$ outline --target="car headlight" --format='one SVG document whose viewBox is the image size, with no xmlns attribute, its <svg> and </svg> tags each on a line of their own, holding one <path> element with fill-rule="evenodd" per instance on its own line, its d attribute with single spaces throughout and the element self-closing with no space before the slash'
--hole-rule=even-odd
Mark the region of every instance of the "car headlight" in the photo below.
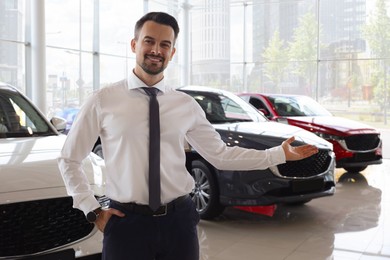
<svg viewBox="0 0 390 260">
<path fill-rule="evenodd" d="M 329 140 L 341 141 L 344 139 L 339 136 L 337 136 L 325 133 L 317 132 L 315 132 L 315 134 L 324 139 Z"/>
<path fill-rule="evenodd" d="M 348 148 L 345 139 L 342 137 L 329 134 L 316 132 L 315 134 L 316 134 L 320 137 L 330 142 L 332 142 L 333 141 L 338 143 L 343 149 L 348 150 Z"/>
</svg>

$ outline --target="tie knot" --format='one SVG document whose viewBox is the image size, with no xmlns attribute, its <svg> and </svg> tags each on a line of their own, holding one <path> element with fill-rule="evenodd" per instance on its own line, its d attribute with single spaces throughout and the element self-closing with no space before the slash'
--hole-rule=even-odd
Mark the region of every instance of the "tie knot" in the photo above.
<svg viewBox="0 0 390 260">
<path fill-rule="evenodd" d="M 143 87 L 142 89 L 150 96 L 157 96 L 157 94 L 159 90 L 157 88 L 151 87 Z"/>
</svg>

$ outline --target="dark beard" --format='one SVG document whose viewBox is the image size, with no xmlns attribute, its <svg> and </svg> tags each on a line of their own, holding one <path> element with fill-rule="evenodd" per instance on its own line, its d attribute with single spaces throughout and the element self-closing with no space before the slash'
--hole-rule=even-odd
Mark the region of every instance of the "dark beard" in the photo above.
<svg viewBox="0 0 390 260">
<path fill-rule="evenodd" d="M 152 65 L 149 65 L 145 62 L 143 62 L 140 64 L 139 65 L 147 74 L 154 75 L 160 74 L 162 72 L 166 69 L 166 64 L 164 67 L 165 59 L 162 59 L 162 64 L 163 64 L 160 68 L 156 69 L 152 69 L 154 68 L 158 68 Z M 145 58 L 146 60 L 146 57 Z"/>
</svg>

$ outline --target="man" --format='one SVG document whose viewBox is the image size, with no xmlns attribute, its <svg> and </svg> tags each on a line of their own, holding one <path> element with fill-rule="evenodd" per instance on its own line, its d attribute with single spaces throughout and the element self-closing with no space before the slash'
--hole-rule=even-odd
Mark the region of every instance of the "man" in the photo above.
<svg viewBox="0 0 390 260">
<path fill-rule="evenodd" d="M 74 206 L 84 212 L 104 234 L 103 249 L 103 259 L 182 260 L 199 260 L 199 248 L 196 228 L 199 218 L 194 204 L 188 195 L 194 187 L 194 180 L 186 170 L 184 145 L 187 141 L 202 156 L 219 169 L 261 169 L 290 160 L 299 160 L 312 155 L 318 151 L 315 147 L 308 145 L 296 147 L 289 146 L 294 138 L 287 139 L 281 146 L 262 151 L 233 147 L 227 147 L 218 134 L 207 120 L 203 111 L 193 98 L 166 85 L 163 72 L 176 52 L 175 43 L 180 30 L 174 17 L 162 12 L 153 12 L 145 15 L 136 23 L 134 37 L 131 42 L 132 51 L 136 54 L 136 65 L 128 78 L 101 89 L 88 99 L 79 113 L 69 133 L 59 160 L 59 165 L 69 193 L 74 198 Z M 149 200 L 149 152 L 153 152 L 149 146 L 149 102 L 152 98 L 148 94 L 151 89 L 158 89 L 157 99 L 159 104 L 160 138 L 161 149 L 159 168 L 159 174 L 161 181 L 161 207 L 154 211 Z M 85 175 L 81 170 L 80 164 L 90 151 L 98 136 L 100 136 L 104 154 L 107 172 L 106 181 L 106 194 L 111 200 L 110 208 L 102 211 L 89 186 Z"/>
</svg>

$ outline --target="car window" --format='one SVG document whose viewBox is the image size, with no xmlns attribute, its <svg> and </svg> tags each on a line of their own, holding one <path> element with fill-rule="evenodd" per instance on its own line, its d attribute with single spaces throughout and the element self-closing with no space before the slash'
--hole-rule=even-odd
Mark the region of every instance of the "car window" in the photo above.
<svg viewBox="0 0 390 260">
<path fill-rule="evenodd" d="M 226 122 L 227 120 L 224 110 L 221 104 L 221 100 L 220 100 L 219 96 L 211 96 L 202 94 L 192 93 L 187 93 L 189 94 L 193 96 L 193 97 L 203 109 L 206 115 L 206 117 L 210 122 L 215 123 L 219 123 Z"/>
<path fill-rule="evenodd" d="M 297 97 L 297 100 L 300 106 L 301 111 L 306 115 L 311 116 L 331 116 L 331 113 L 322 106 L 316 101 L 313 99 L 309 97 L 303 96 L 299 97 Z"/>
<path fill-rule="evenodd" d="M 249 121 L 253 121 L 251 119 L 245 110 L 235 102 L 232 100 L 228 98 L 222 96 L 221 98 L 221 102 L 222 106 L 224 109 L 226 118 L 231 119 L 241 119 Z"/>
<path fill-rule="evenodd" d="M 264 122 L 268 120 L 257 111 L 257 110 L 240 98 L 236 96 L 231 96 L 209 92 L 202 91 L 198 91 L 180 90 L 192 96 L 198 103 L 202 108 L 206 114 L 206 118 L 213 124 L 220 124 L 238 122 Z"/>
<path fill-rule="evenodd" d="M 21 137 L 42 135 L 55 134 L 46 121 L 29 102 L 21 95 L 17 91 L 4 90 L 0 90 L 0 138 L 13 137 Z"/>
<path fill-rule="evenodd" d="M 261 111 L 264 115 L 268 117 L 272 117 L 272 116 L 269 110 L 262 100 L 261 100 L 257 98 L 251 97 L 249 99 L 249 103 L 254 106 L 257 110 Z"/>
<path fill-rule="evenodd" d="M 280 116 L 303 116 L 305 115 L 303 111 L 300 110 L 299 106 L 294 100 L 281 98 L 277 98 L 274 102 L 274 105 L 277 111 Z"/>
<path fill-rule="evenodd" d="M 302 96 L 289 96 L 291 97 L 283 96 L 272 96 L 268 98 L 272 104 L 275 108 L 279 116 L 328 116 L 332 114 L 329 112 L 318 103 L 314 100 L 308 97 Z"/>
</svg>

